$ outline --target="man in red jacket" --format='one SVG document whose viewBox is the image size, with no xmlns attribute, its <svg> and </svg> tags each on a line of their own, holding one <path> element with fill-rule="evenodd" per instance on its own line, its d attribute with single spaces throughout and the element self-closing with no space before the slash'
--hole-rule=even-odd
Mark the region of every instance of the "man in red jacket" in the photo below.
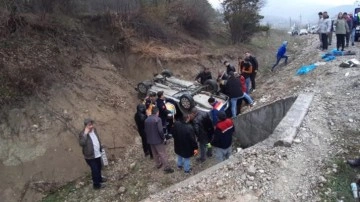
<svg viewBox="0 0 360 202">
<path fill-rule="evenodd" d="M 219 122 L 216 124 L 216 128 L 214 134 L 211 144 L 214 148 L 215 152 L 215 155 L 218 161 L 221 162 L 227 159 L 228 159 L 231 154 L 232 135 L 233 135 L 235 131 L 232 119 L 226 117 L 226 116 L 225 112 L 221 111 L 219 111 L 217 115 L 218 115 Z"/>
</svg>

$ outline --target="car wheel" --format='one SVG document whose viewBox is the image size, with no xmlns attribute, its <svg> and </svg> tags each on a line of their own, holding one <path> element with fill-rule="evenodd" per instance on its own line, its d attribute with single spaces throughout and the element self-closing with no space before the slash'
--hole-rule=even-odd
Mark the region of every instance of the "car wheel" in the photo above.
<svg viewBox="0 0 360 202">
<path fill-rule="evenodd" d="M 137 91 L 142 94 L 147 94 L 147 92 L 151 86 L 151 82 L 149 81 L 145 81 L 140 83 L 137 85 Z"/>
<path fill-rule="evenodd" d="M 170 70 L 166 69 L 162 71 L 161 74 L 162 76 L 167 78 L 172 76 L 173 74 Z"/>
<path fill-rule="evenodd" d="M 188 111 L 192 109 L 195 105 L 195 102 L 192 96 L 188 94 L 185 94 L 180 97 L 180 101 L 179 102 L 181 107 L 186 110 Z"/>
<path fill-rule="evenodd" d="M 212 79 L 209 79 L 204 82 L 204 86 L 206 86 L 205 90 L 209 92 L 214 93 L 218 92 L 218 84 L 216 80 Z"/>
</svg>

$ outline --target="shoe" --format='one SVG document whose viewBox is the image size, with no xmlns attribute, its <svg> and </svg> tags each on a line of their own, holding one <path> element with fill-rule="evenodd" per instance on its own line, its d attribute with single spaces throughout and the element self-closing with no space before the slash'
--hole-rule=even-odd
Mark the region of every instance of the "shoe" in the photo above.
<svg viewBox="0 0 360 202">
<path fill-rule="evenodd" d="M 97 190 L 105 188 L 107 186 L 105 184 L 101 184 L 98 186 L 93 186 L 93 189 Z"/>
<path fill-rule="evenodd" d="M 107 182 L 108 180 L 106 177 L 102 176 L 101 183 Z"/>
<path fill-rule="evenodd" d="M 352 43 L 352 46 L 354 46 L 354 43 Z"/>
<path fill-rule="evenodd" d="M 202 163 L 206 161 L 206 159 L 198 158 L 197 157 L 196 161 Z"/>
<path fill-rule="evenodd" d="M 347 163 L 352 167 L 356 167 L 360 166 L 360 162 L 359 159 L 355 159 L 357 160 L 347 160 Z"/>
<path fill-rule="evenodd" d="M 178 166 L 177 165 L 178 169 L 182 170 L 183 168 L 183 166 Z"/>
<path fill-rule="evenodd" d="M 161 162 L 161 164 L 156 166 L 157 169 L 160 169 L 161 168 L 163 164 Z"/>
<path fill-rule="evenodd" d="M 167 174 L 172 173 L 175 171 L 171 168 L 167 168 L 165 170 L 164 168 L 164 172 Z"/>
<path fill-rule="evenodd" d="M 184 171 L 184 173 L 189 174 L 190 174 L 192 170 L 191 167 L 188 171 Z"/>
</svg>

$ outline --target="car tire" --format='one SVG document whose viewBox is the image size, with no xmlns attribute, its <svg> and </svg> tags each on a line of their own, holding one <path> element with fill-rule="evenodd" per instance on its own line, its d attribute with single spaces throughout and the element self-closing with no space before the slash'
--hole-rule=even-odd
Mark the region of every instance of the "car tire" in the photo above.
<svg viewBox="0 0 360 202">
<path fill-rule="evenodd" d="M 137 91 L 140 93 L 145 95 L 146 93 L 147 95 L 147 92 L 152 85 L 151 81 L 142 81 L 144 82 L 140 82 L 137 86 Z"/>
<path fill-rule="evenodd" d="M 179 104 L 181 108 L 187 111 L 190 111 L 194 106 L 195 108 L 195 102 L 192 96 L 188 94 L 185 94 L 181 96 L 179 100 Z"/>
<path fill-rule="evenodd" d="M 162 71 L 161 74 L 163 77 L 167 78 L 173 76 L 173 74 L 170 70 L 166 69 Z"/>
<path fill-rule="evenodd" d="M 209 92 L 214 93 L 218 92 L 219 88 L 217 81 L 213 79 L 209 79 L 204 82 L 204 86 L 206 86 L 205 90 Z"/>
</svg>

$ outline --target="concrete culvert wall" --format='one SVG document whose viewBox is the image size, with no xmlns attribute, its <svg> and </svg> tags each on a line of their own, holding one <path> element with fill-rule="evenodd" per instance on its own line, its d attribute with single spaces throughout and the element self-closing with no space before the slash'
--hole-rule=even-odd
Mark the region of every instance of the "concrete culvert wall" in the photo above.
<svg viewBox="0 0 360 202">
<path fill-rule="evenodd" d="M 273 103 L 239 116 L 234 119 L 234 123 L 236 131 L 234 137 L 234 147 L 239 147 L 246 148 L 254 145 L 268 138 L 273 132 L 277 126 L 285 116 L 295 101 L 297 97 L 295 95 L 294 97 L 290 97 L 279 100 Z"/>
</svg>

